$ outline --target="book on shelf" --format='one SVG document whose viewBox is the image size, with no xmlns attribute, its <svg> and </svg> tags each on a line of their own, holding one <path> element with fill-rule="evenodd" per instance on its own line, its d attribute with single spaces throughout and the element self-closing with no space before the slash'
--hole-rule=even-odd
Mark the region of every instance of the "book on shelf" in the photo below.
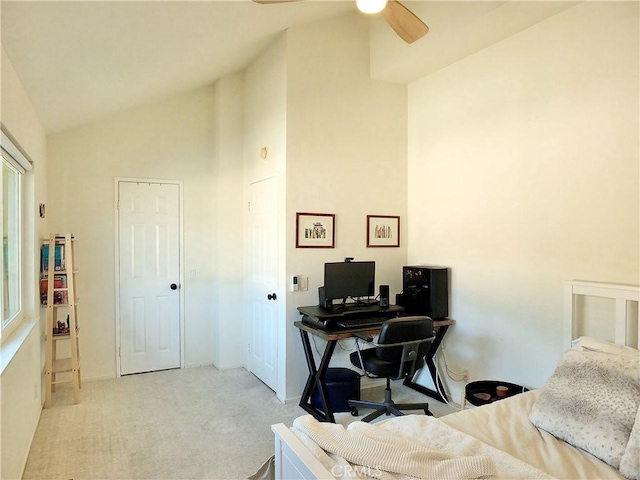
<svg viewBox="0 0 640 480">
<path fill-rule="evenodd" d="M 66 305 L 68 302 L 68 292 L 65 290 L 61 291 L 54 291 L 53 293 L 54 305 Z M 41 305 L 46 306 L 48 298 L 48 293 L 46 287 L 42 288 L 42 280 L 41 282 Z"/>
<path fill-rule="evenodd" d="M 67 291 L 54 291 L 53 295 L 54 301 L 54 305 L 68 304 L 67 300 L 68 298 L 67 294 Z"/>
<path fill-rule="evenodd" d="M 54 270 L 59 271 L 65 269 L 64 252 L 64 245 L 55 245 L 54 254 Z M 44 271 L 48 271 L 49 267 L 49 244 L 44 244 L 42 247 L 41 270 Z"/>
<path fill-rule="evenodd" d="M 67 288 L 67 276 L 64 274 L 58 274 L 54 276 L 54 289 L 63 289 Z M 43 277 L 40 281 L 41 304 L 45 305 L 47 300 L 48 286 L 48 279 Z M 54 296 L 54 301 L 56 298 Z M 61 303 L 66 303 L 65 301 Z"/>
<path fill-rule="evenodd" d="M 66 275 L 62 274 L 55 274 L 54 277 L 54 289 L 59 289 L 66 288 L 67 284 Z M 41 281 L 41 291 L 47 291 L 48 285 L 48 279 L 44 277 Z"/>
</svg>

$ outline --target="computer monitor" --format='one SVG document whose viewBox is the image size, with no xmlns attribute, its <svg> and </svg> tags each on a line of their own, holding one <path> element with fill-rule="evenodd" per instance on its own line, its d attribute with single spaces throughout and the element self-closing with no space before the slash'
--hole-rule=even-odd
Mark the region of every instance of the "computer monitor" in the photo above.
<svg viewBox="0 0 640 480">
<path fill-rule="evenodd" d="M 350 261 L 348 262 L 335 262 L 325 263 L 324 278 L 324 286 L 325 298 L 331 300 L 335 299 L 344 300 L 350 297 L 356 299 L 363 297 L 367 297 L 374 296 L 375 280 L 375 261 Z"/>
</svg>

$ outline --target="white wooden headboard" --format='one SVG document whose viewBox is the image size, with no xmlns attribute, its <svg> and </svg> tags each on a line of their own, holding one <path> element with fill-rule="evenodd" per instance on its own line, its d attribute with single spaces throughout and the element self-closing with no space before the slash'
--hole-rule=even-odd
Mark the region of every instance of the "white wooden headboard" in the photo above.
<svg viewBox="0 0 640 480">
<path fill-rule="evenodd" d="M 640 328 L 638 328 L 638 317 L 631 318 L 630 312 L 631 302 L 635 302 L 637 311 L 637 305 L 640 299 L 640 286 L 626 284 L 604 283 L 578 280 L 564 281 L 564 301 L 565 323 L 564 339 L 565 347 L 569 349 L 572 340 L 576 338 L 578 324 L 576 316 L 576 305 L 579 296 L 603 297 L 615 300 L 615 343 L 621 345 L 640 346 Z M 630 337 L 629 331 L 633 331 L 636 338 Z M 635 322 L 635 325 L 628 325 L 628 322 Z"/>
</svg>

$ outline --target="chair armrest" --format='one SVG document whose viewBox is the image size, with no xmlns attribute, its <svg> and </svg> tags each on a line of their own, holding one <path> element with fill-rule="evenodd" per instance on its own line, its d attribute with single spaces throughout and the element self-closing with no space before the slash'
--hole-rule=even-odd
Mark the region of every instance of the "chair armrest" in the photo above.
<svg viewBox="0 0 640 480">
<path fill-rule="evenodd" d="M 358 333 L 354 333 L 353 336 L 358 338 L 366 342 L 371 343 L 372 343 L 374 338 L 372 335 L 362 332 L 356 332 Z"/>
</svg>

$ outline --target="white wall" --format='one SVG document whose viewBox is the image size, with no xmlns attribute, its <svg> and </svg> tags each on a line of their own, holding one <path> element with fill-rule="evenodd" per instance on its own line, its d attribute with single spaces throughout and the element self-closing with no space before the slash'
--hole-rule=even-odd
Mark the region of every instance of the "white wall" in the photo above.
<svg viewBox="0 0 640 480">
<path fill-rule="evenodd" d="M 639 152 L 638 3 L 585 2 L 472 56 L 409 85 L 409 263 L 438 264 L 452 267 L 451 315 L 457 322 L 445 341 L 449 360 L 456 370 L 468 369 L 471 380 L 496 378 L 536 387 L 544 384 L 562 352 L 562 281 L 575 278 L 639 284 Z"/>
<path fill-rule="evenodd" d="M 221 369 L 244 366 L 244 331 L 242 306 L 243 296 L 243 222 L 244 206 L 242 185 L 244 180 L 243 153 L 243 74 L 234 74 L 220 79 L 215 85 L 215 124 L 212 135 L 215 146 L 214 162 L 216 169 L 211 193 L 215 198 L 215 233 L 210 242 L 203 242 L 207 249 L 202 255 L 211 255 L 215 260 L 213 271 L 214 284 L 212 289 L 209 283 L 203 284 L 202 298 L 210 297 L 206 305 L 200 307 L 206 309 L 214 308 L 215 313 L 214 330 L 214 364 Z"/>
<path fill-rule="evenodd" d="M 79 301 L 78 314 L 83 330 L 81 345 L 84 379 L 116 376 L 116 351 L 114 257 L 115 232 L 114 177 L 129 177 L 180 180 L 184 181 L 184 256 L 185 282 L 184 286 L 185 362 L 187 366 L 213 363 L 215 355 L 214 323 L 218 321 L 211 301 L 217 278 L 215 245 L 225 245 L 229 240 L 217 238 L 224 227 L 216 217 L 218 210 L 217 174 L 220 168 L 215 164 L 214 125 L 215 120 L 216 92 L 215 87 L 208 87 L 145 106 L 125 111 L 99 122 L 50 136 L 48 140 L 49 170 L 49 197 L 47 210 L 50 230 L 73 232 L 77 237 L 78 291 Z M 196 278 L 188 278 L 191 269 L 196 269 Z"/>
<path fill-rule="evenodd" d="M 369 77 L 369 45 L 368 18 L 354 14 L 289 30 L 287 34 L 287 154 L 286 245 L 287 251 L 286 282 L 295 274 L 309 277 L 308 292 L 287 293 L 287 398 L 293 398 L 301 394 L 307 374 L 299 332 L 292 324 L 301 318 L 296 308 L 302 305 L 317 305 L 319 288 L 323 283 L 324 262 L 340 261 L 349 256 L 359 260 L 376 260 L 376 291 L 379 284 L 389 284 L 392 296 L 401 291 L 401 268 L 406 259 L 406 209 L 407 101 L 406 86 L 371 81 Z M 336 249 L 295 249 L 296 212 L 332 213 L 336 215 Z M 384 215 L 399 215 L 401 219 L 401 248 L 366 248 L 366 218 L 367 214 Z M 349 364 L 344 353 L 336 355 L 333 365 Z M 346 341 L 343 348 L 352 349 L 353 341 Z"/>
<path fill-rule="evenodd" d="M 3 368 L 0 374 L 0 452 L 0 478 L 20 478 L 26 461 L 32 439 L 36 429 L 42 406 L 43 363 L 42 350 L 43 321 L 39 320 L 40 312 L 38 294 L 35 288 L 39 254 L 39 242 L 46 230 L 46 221 L 35 216 L 36 205 L 46 201 L 46 136 L 35 111 L 3 48 L 1 54 L 1 95 L 0 117 L 3 124 L 34 162 L 34 168 L 25 178 L 25 197 L 29 200 L 24 210 L 26 225 L 25 235 L 33 240 L 30 248 L 25 249 L 25 263 L 31 272 L 27 282 L 30 286 L 27 291 L 24 325 L 2 341 L 0 354 Z"/>
</svg>

